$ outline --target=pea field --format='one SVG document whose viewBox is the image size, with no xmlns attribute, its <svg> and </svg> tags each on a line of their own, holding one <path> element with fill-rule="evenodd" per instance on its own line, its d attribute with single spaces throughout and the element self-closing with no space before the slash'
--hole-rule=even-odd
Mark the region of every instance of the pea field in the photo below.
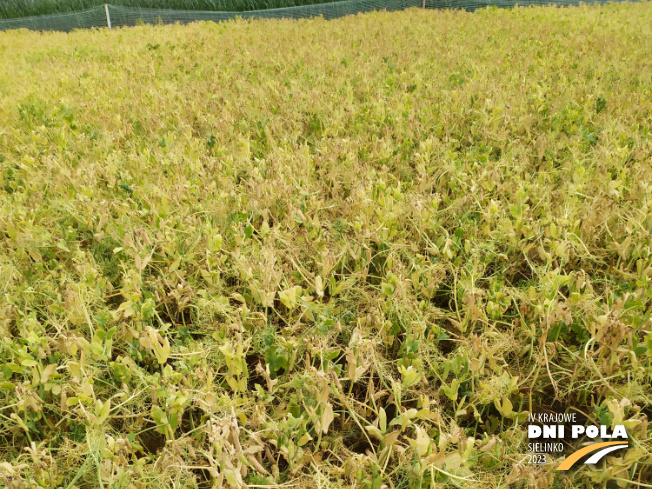
<svg viewBox="0 0 652 489">
<path fill-rule="evenodd" d="M 630 489 L 652 487 L 652 29 L 652 2 L 462 11 L 379 12 L 336 19 L 264 20 L 41 33 L 22 30 L 0 32 L 0 488 L 334 488 L 393 489 L 439 488 Z M 576 439 L 541 463 L 528 463 L 529 413 L 574 413 L 583 423 L 627 428 L 629 448 L 613 452 L 598 464 L 555 470 L 564 457 L 593 439 Z"/>
</svg>

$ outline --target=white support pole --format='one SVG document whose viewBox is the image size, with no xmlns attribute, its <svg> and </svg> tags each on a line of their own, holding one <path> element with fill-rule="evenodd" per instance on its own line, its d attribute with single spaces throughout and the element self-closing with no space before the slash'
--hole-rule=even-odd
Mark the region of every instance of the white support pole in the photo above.
<svg viewBox="0 0 652 489">
<path fill-rule="evenodd" d="M 107 4 L 104 4 L 105 11 L 107 23 L 109 30 L 112 30 L 111 22 L 110 17 L 108 6 Z"/>
<path fill-rule="evenodd" d="M 426 0 L 423 0 L 422 4 L 422 8 L 425 9 L 426 7 Z"/>
</svg>

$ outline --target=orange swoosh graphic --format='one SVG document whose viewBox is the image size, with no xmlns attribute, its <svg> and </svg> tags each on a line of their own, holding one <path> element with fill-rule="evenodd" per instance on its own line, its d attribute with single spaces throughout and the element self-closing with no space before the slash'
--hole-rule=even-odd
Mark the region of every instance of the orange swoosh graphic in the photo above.
<svg viewBox="0 0 652 489">
<path fill-rule="evenodd" d="M 576 451 L 567 458 L 558 466 L 556 470 L 563 471 L 570 469 L 577 461 L 587 454 L 602 448 L 614 445 L 621 444 L 625 443 L 622 441 L 616 441 L 614 442 L 605 442 L 592 444 L 581 449 Z"/>
</svg>

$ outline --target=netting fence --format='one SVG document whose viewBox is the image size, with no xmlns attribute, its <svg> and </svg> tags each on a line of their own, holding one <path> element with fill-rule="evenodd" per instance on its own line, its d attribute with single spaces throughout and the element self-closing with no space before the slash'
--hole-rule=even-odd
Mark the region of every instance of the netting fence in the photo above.
<svg viewBox="0 0 652 489">
<path fill-rule="evenodd" d="M 306 18 L 322 16 L 326 19 L 332 19 L 348 15 L 380 10 L 395 11 L 415 7 L 434 9 L 461 9 L 470 11 L 491 6 L 506 8 L 519 6 L 573 6 L 581 4 L 603 4 L 615 2 L 625 2 L 630 0 L 402 0 L 343 0 L 342 1 L 293 7 L 237 12 L 151 9 L 104 5 L 77 12 L 10 19 L 0 19 L 0 30 L 23 28 L 35 30 L 47 30 L 70 31 L 76 29 L 99 27 L 113 28 L 143 24 L 160 24 L 187 23 L 197 21 L 223 21 L 238 18 L 248 19 L 271 18 Z"/>
</svg>

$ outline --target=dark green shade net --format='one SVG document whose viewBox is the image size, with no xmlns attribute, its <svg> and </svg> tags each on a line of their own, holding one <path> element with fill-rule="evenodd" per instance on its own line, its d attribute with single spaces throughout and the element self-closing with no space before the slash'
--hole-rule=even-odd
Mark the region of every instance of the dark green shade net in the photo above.
<svg viewBox="0 0 652 489">
<path fill-rule="evenodd" d="M 347 0 L 343 1 L 283 8 L 235 12 L 155 9 L 148 9 L 108 5 L 108 12 L 112 27 L 132 26 L 142 24 L 158 24 L 187 23 L 197 21 L 223 21 L 238 18 L 305 18 L 322 16 L 326 19 L 332 19 L 348 15 L 380 10 L 393 11 L 406 9 L 412 7 L 424 7 L 423 0 Z M 0 20 L 0 30 L 23 28 L 35 30 L 51 30 L 68 31 L 76 29 L 108 26 L 105 5 L 77 12 Z M 523 6 L 572 6 L 582 4 L 602 4 L 629 1 L 622 0 L 523 0 L 519 2 L 514 0 L 425 0 L 425 7 L 432 9 L 461 9 L 469 11 L 492 6 L 507 8 L 518 5 Z"/>
</svg>

